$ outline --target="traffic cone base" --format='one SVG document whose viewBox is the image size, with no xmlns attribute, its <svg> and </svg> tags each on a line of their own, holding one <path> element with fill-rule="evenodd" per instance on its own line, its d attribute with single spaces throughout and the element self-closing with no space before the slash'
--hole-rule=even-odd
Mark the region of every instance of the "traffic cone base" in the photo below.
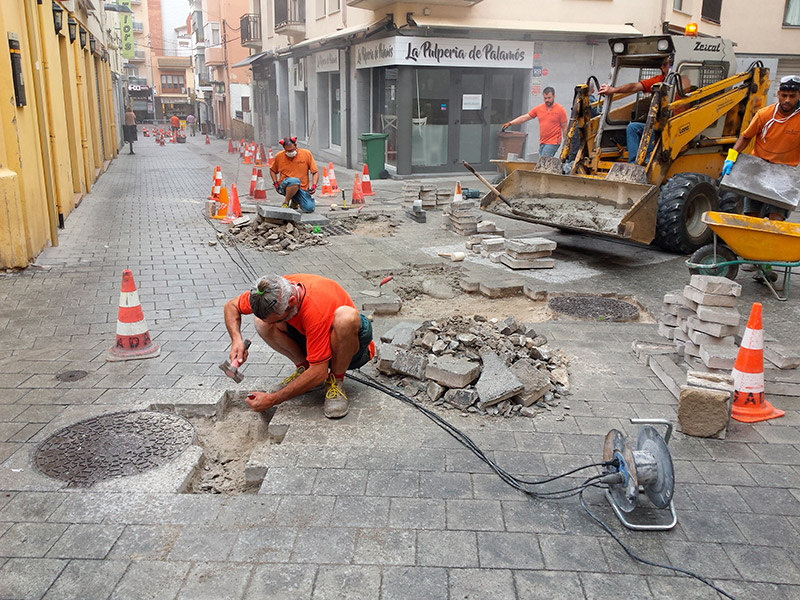
<svg viewBox="0 0 800 600">
<path fill-rule="evenodd" d="M 766 400 L 764 390 L 762 311 L 762 305 L 754 302 L 737 356 L 732 374 L 734 381 L 734 393 L 731 417 L 737 421 L 751 423 L 777 418 L 783 416 L 785 412 L 774 407 Z"/>
<path fill-rule="evenodd" d="M 157 344 L 153 344 L 142 310 L 140 302 L 131 271 L 126 269 L 123 274 L 120 296 L 117 328 L 116 333 L 116 344 L 109 350 L 106 360 L 112 362 L 150 358 L 160 355 L 160 348 Z"/>
</svg>

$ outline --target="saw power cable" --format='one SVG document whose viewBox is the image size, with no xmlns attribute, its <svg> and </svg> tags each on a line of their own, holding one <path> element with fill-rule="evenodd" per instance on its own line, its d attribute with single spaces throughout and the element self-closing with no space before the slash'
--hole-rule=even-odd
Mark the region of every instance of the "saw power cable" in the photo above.
<svg viewBox="0 0 800 600">
<path fill-rule="evenodd" d="M 504 482 L 534 498 L 545 500 L 557 500 L 578 495 L 582 509 L 605 531 L 619 544 L 629 557 L 643 564 L 683 574 L 696 579 L 730 600 L 737 600 L 703 576 L 683 568 L 659 563 L 640 557 L 623 542 L 606 523 L 589 508 L 583 495 L 586 490 L 592 487 L 603 489 L 616 473 L 607 471 L 590 477 L 580 484 L 567 489 L 545 492 L 529 490 L 526 486 L 540 485 L 551 482 L 592 467 L 620 467 L 616 460 L 585 465 L 564 473 L 544 479 L 534 481 L 521 479 L 510 474 L 488 457 L 468 435 L 431 410 L 399 391 L 358 370 L 348 373 L 348 377 L 362 384 L 382 392 L 418 410 L 469 449 L 495 472 Z"/>
<path fill-rule="evenodd" d="M 659 563 L 640 557 L 624 543 L 604 521 L 591 510 L 586 502 L 583 493 L 590 488 L 607 489 L 610 478 L 617 473 L 608 470 L 590 477 L 579 484 L 568 488 L 550 491 L 534 491 L 528 487 L 542 485 L 556 481 L 594 467 L 619 468 L 619 461 L 615 460 L 587 464 L 554 476 L 533 480 L 520 478 L 509 473 L 488 456 L 468 435 L 434 412 L 396 389 L 384 384 L 367 374 L 357 370 L 348 373 L 348 377 L 362 384 L 377 390 L 418 410 L 472 452 L 503 480 L 507 484 L 533 498 L 544 500 L 558 500 L 578 496 L 581 506 L 588 516 L 616 541 L 631 559 L 646 565 L 683 574 L 696 579 L 730 600 L 736 599 L 704 577 L 687 569 Z M 257 280 L 260 276 L 241 250 L 235 238 L 228 236 L 228 240 L 241 261 L 241 265 L 225 244 L 221 244 L 231 259 L 247 280 Z M 213 221 L 205 216 L 206 221 L 216 231 Z"/>
</svg>

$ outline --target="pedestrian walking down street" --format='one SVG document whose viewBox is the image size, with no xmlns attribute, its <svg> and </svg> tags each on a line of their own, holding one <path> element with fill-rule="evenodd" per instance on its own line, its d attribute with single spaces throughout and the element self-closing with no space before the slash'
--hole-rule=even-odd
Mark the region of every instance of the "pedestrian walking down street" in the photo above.
<svg viewBox="0 0 800 600">
<path fill-rule="evenodd" d="M 555 102 L 555 92 L 552 87 L 548 87 L 543 90 L 543 103 L 535 107 L 528 112 L 502 125 L 503 131 L 512 126 L 521 124 L 535 118 L 539 119 L 540 140 L 539 153 L 541 157 L 550 157 L 555 156 L 558 149 L 565 138 L 568 120 L 566 112 L 563 106 Z"/>
<path fill-rule="evenodd" d="M 195 136 L 196 131 L 195 122 L 195 117 L 193 114 L 189 114 L 186 119 L 188 128 L 189 128 L 191 132 L 191 136 Z"/>
<path fill-rule="evenodd" d="M 130 144 L 130 150 L 129 154 L 133 155 L 135 153 L 133 149 L 133 143 L 138 140 L 138 136 L 136 124 L 136 118 L 135 114 L 130 106 L 128 106 L 124 114 L 124 125 L 123 129 L 124 141 Z"/>
<path fill-rule="evenodd" d="M 318 275 L 308 274 L 294 274 L 284 276 L 270 275 L 261 278 L 255 288 L 228 301 L 224 307 L 225 324 L 231 339 L 230 360 L 243 364 L 247 359 L 248 353 L 241 335 L 241 318 L 243 314 L 254 314 L 256 332 L 274 350 L 290 359 L 296 366 L 295 372 L 283 381 L 284 387 L 275 392 L 251 392 L 246 402 L 258 413 L 307 392 L 326 381 L 324 413 L 327 418 L 342 418 L 349 412 L 349 402 L 343 387 L 345 371 L 359 368 L 371 360 L 375 353 L 371 322 L 357 310 L 353 301 L 344 289 L 335 281 Z"/>
<path fill-rule="evenodd" d="M 315 208 L 315 202 L 312 196 L 316 191 L 319 177 L 318 170 L 312 154 L 309 150 L 296 148 L 297 137 L 287 136 L 280 140 L 283 150 L 277 153 L 270 169 L 270 174 L 276 191 L 285 198 L 282 206 L 293 208 L 298 206 L 304 212 L 313 212 Z M 309 186 L 309 173 L 312 174 L 311 186 Z"/>
</svg>

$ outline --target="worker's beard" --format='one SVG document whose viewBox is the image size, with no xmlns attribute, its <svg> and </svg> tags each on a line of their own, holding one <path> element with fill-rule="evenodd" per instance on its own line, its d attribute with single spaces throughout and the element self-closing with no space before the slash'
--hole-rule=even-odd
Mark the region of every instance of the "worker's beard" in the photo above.
<svg viewBox="0 0 800 600">
<path fill-rule="evenodd" d="M 800 101 L 793 104 L 789 103 L 779 103 L 779 112 L 783 115 L 787 116 L 793 114 L 800 106 Z"/>
<path fill-rule="evenodd" d="M 550 100 L 552 101 L 545 101 L 545 104 L 548 109 L 551 108 L 554 103 L 554 100 Z"/>
</svg>

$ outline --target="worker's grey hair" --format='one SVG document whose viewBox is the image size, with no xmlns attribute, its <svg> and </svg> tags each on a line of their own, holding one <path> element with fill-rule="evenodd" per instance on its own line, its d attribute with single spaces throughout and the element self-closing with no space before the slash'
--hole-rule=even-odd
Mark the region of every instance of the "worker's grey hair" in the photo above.
<svg viewBox="0 0 800 600">
<path fill-rule="evenodd" d="M 286 279 L 277 275 L 267 275 L 259 279 L 256 286 L 250 293 L 250 305 L 254 315 L 260 319 L 265 319 L 272 314 L 276 314 L 280 315 L 287 311 L 289 300 L 293 292 L 292 284 Z"/>
</svg>

